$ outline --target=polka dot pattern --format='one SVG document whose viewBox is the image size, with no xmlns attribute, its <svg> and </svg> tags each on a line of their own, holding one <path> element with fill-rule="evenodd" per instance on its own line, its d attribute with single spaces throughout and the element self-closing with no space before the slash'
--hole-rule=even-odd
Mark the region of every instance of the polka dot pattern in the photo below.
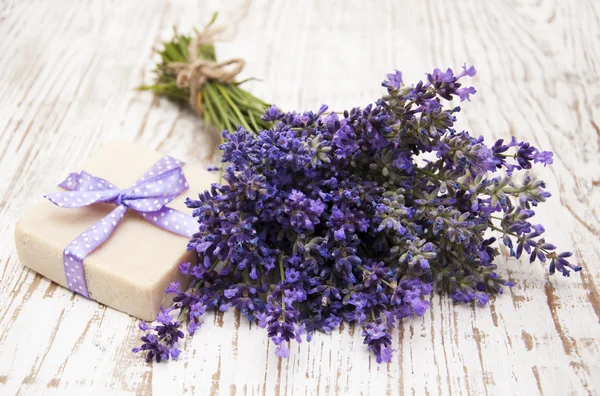
<svg viewBox="0 0 600 396">
<path fill-rule="evenodd" d="M 68 285 L 71 290 L 89 298 L 84 272 L 83 261 L 88 255 L 105 241 L 114 231 L 129 207 L 139 213 L 144 219 L 157 226 L 173 233 L 191 238 L 195 231 L 195 222 L 193 217 L 166 206 L 172 200 L 189 187 L 181 168 L 182 162 L 166 155 L 128 189 L 121 190 L 105 180 L 94 176 L 84 171 L 72 173 L 58 185 L 70 191 L 64 192 L 50 193 L 44 196 L 57 206 L 67 208 L 78 208 L 101 202 L 117 204 L 116 208 L 100 221 L 89 228 L 70 243 L 63 251 L 64 267 Z"/>
<path fill-rule="evenodd" d="M 87 287 L 84 274 L 83 261 L 90 253 L 107 240 L 123 217 L 127 209 L 126 205 L 120 205 L 97 223 L 93 225 L 75 239 L 64 249 L 63 254 L 64 268 L 69 289 L 89 298 Z"/>
</svg>

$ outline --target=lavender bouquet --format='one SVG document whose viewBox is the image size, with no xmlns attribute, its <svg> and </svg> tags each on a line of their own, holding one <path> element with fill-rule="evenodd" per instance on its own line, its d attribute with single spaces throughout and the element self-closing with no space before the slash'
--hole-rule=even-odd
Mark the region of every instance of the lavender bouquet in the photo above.
<svg viewBox="0 0 600 396">
<path fill-rule="evenodd" d="M 462 102 L 476 92 L 472 87 L 463 87 L 458 80 L 476 73 L 472 66 L 457 74 L 436 69 L 416 85 L 404 85 L 400 71 L 388 75 L 383 85 L 388 91 L 377 103 L 338 114 L 323 106 L 317 113 L 283 113 L 272 105 L 261 119 L 272 126 L 253 134 L 241 126 L 234 131 L 224 131 L 225 143 L 221 146 L 223 162 L 229 164 L 223 174 L 227 184 L 214 186 L 187 203 L 200 225 L 188 248 L 197 252 L 198 265 L 182 264 L 180 270 L 194 279 L 186 292 L 179 291 L 180 284 L 172 284 L 166 291 L 174 294 L 173 305 L 159 314 L 156 326 L 141 322 L 143 345 L 133 350 L 146 353 L 146 360 L 177 358 L 185 321 L 190 336 L 198 329 L 205 311 L 238 308 L 250 321 L 267 328 L 268 337 L 275 343 L 277 356 L 288 357 L 288 343 L 305 335 L 309 341 L 315 331 L 330 332 L 343 321 L 363 326 L 364 342 L 379 362 L 388 362 L 392 359 L 391 330 L 404 316 L 423 315 L 430 305 L 425 296 L 433 291 L 448 294 L 455 302 L 486 304 L 491 296 L 514 284 L 501 278 L 493 261 L 499 253 L 495 245 L 502 242 L 516 259 L 527 253 L 530 262 L 548 263 L 550 275 L 557 271 L 566 276 L 582 268 L 567 261 L 571 253 L 556 253 L 554 246 L 543 239 L 544 227 L 534 222 L 533 208 L 550 196 L 542 182 L 526 172 L 535 164 L 552 164 L 552 154 L 513 138 L 486 146 L 482 138 L 452 129 L 460 107 L 446 106 L 456 95 Z"/>
</svg>

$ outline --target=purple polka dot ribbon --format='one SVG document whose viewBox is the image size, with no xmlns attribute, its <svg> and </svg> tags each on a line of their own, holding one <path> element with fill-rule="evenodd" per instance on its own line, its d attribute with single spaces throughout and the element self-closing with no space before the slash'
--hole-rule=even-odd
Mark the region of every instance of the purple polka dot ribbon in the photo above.
<svg viewBox="0 0 600 396">
<path fill-rule="evenodd" d="M 189 187 L 184 175 L 181 162 L 166 155 L 128 189 L 119 189 L 106 180 L 94 176 L 84 171 L 70 174 L 59 186 L 70 191 L 51 193 L 44 196 L 57 206 L 67 208 L 78 208 L 98 203 L 112 203 L 118 206 L 100 221 L 90 227 L 70 243 L 63 251 L 64 268 L 69 289 L 89 298 L 82 260 L 110 237 L 123 217 L 128 208 L 136 211 L 147 221 L 170 232 L 190 238 L 195 232 L 193 217 L 166 206 L 171 201 Z"/>
</svg>

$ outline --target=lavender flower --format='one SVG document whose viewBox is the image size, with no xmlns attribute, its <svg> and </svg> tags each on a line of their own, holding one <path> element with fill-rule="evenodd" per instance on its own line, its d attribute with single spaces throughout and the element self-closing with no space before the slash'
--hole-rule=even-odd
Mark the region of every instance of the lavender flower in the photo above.
<svg viewBox="0 0 600 396">
<path fill-rule="evenodd" d="M 387 327 L 383 324 L 381 319 L 379 319 L 375 322 L 371 322 L 365 325 L 363 334 L 364 340 L 364 344 L 368 344 L 368 349 L 376 356 L 376 360 L 379 364 L 383 362 L 390 363 L 392 356 L 392 350 L 390 347 L 391 343 L 391 336 L 388 331 Z"/>
<path fill-rule="evenodd" d="M 391 88 L 397 90 L 399 89 L 401 84 L 402 84 L 402 73 L 397 70 L 396 69 L 394 73 L 387 74 L 387 80 L 382 83 L 382 87 L 383 86 L 387 88 Z"/>
<path fill-rule="evenodd" d="M 157 325 L 141 324 L 143 345 L 133 350 L 146 353 L 147 360 L 165 360 L 178 357 L 177 343 L 183 336 L 180 323 L 187 320 L 190 335 L 202 324 L 202 316 L 209 310 L 236 308 L 250 321 L 265 327 L 279 357 L 289 356 L 289 343 L 306 336 L 309 341 L 316 331 L 331 332 L 343 321 L 363 325 L 364 342 L 378 362 L 390 362 L 393 352 L 390 332 L 402 318 L 423 315 L 431 305 L 425 297 L 434 289 L 460 303 L 484 303 L 514 284 L 501 278 L 493 261 L 499 253 L 495 243 L 503 243 L 517 259 L 526 252 L 530 261 L 548 264 L 550 275 L 557 271 L 566 276 L 582 268 L 567 261 L 571 253 L 555 253 L 556 247 L 544 239 L 544 228 L 533 221 L 536 207 L 550 196 L 543 182 L 525 172 L 536 164 L 552 165 L 552 155 L 515 138 L 497 141 L 489 148 L 481 138 L 453 128 L 460 108 L 445 105 L 452 99 L 469 100 L 476 90 L 463 84 L 463 78 L 475 76 L 475 68 L 464 66 L 462 72 L 436 69 L 416 85 L 406 85 L 399 70 L 389 74 L 382 84 L 388 92 L 374 104 L 328 115 L 326 105 L 316 112 L 284 113 L 272 105 L 261 119 L 271 123 L 271 128 L 252 133 L 243 128 L 223 132 L 224 184 L 217 184 L 187 203 L 198 223 L 198 230 L 187 246 L 197 254 L 197 264 L 183 263 L 179 270 L 193 279 L 187 291 L 179 291 L 179 284 L 171 284 L 166 292 L 174 294 L 173 306 L 159 314 Z M 433 153 L 425 163 L 419 156 L 423 153 Z M 485 236 L 490 230 L 496 237 Z"/>
<path fill-rule="evenodd" d="M 154 359 L 158 362 L 162 360 L 177 359 L 181 351 L 177 348 L 178 340 L 184 337 L 184 333 L 179 329 L 180 323 L 176 321 L 172 321 L 170 314 L 171 309 L 165 310 L 161 310 L 157 317 L 158 326 L 151 326 L 144 322 L 141 322 L 139 328 L 144 331 L 151 330 L 154 332 L 146 334 L 141 338 L 144 343 L 139 347 L 133 348 L 133 352 L 137 352 L 146 351 L 146 362 L 150 361 Z"/>
</svg>

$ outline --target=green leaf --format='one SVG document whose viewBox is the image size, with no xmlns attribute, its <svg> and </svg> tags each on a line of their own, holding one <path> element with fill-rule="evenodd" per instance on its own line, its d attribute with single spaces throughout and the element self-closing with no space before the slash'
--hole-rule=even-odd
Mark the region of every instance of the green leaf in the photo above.
<svg viewBox="0 0 600 396">
<path fill-rule="evenodd" d="M 218 16 L 218 12 L 214 12 L 211 19 L 207 25 L 205 26 L 207 27 L 211 27 L 209 26 L 213 25 L 216 20 Z"/>
</svg>

